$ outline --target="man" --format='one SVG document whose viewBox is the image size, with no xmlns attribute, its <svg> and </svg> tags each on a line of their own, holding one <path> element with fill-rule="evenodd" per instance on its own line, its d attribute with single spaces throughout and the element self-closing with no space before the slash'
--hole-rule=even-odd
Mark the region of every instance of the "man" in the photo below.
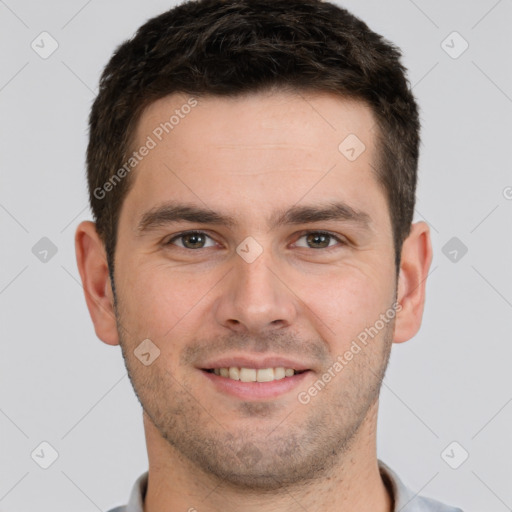
<svg viewBox="0 0 512 512">
<path fill-rule="evenodd" d="M 412 338 L 420 327 L 425 297 L 425 283 L 432 256 L 428 225 L 413 222 L 419 141 L 418 111 L 400 63 L 400 52 L 346 11 L 330 3 L 313 0 L 210 0 L 185 3 L 145 23 L 133 38 L 119 47 L 106 67 L 91 114 L 87 166 L 90 199 L 95 222 L 81 222 L 76 233 L 77 262 L 97 337 L 109 345 L 120 344 L 128 373 L 142 407 L 150 469 L 135 482 L 128 506 L 113 509 L 118 512 L 202 511 L 453 511 L 460 510 L 414 494 L 376 454 L 376 430 L 379 392 L 392 345 Z"/>
</svg>

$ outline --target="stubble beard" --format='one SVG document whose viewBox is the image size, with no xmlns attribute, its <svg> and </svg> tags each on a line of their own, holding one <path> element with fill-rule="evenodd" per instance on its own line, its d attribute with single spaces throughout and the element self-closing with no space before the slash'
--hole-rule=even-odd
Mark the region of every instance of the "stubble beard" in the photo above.
<svg viewBox="0 0 512 512">
<path fill-rule="evenodd" d="M 262 492 L 307 485 L 332 473 L 345 464 L 349 464 L 350 454 L 363 424 L 374 419 L 370 417 L 377 403 L 381 386 L 388 364 L 394 329 L 394 321 L 389 323 L 371 343 L 375 345 L 369 351 L 366 346 L 342 371 L 346 378 L 336 377 L 307 405 L 298 403 L 292 411 L 281 410 L 275 402 L 240 402 L 237 407 L 237 415 L 243 419 L 244 428 L 229 428 L 229 413 L 218 410 L 202 400 L 200 388 L 195 390 L 188 375 L 179 380 L 161 365 L 166 362 L 159 358 L 149 367 L 143 366 L 133 354 L 136 342 L 124 339 L 121 319 L 116 308 L 116 317 L 123 358 L 136 395 L 145 413 L 171 448 L 194 467 L 199 473 L 238 490 Z"/>
</svg>

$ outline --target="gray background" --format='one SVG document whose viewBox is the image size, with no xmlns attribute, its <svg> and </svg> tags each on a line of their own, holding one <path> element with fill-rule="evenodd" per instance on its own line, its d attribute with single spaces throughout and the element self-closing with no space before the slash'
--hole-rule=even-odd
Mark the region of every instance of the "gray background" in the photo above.
<svg viewBox="0 0 512 512">
<path fill-rule="evenodd" d="M 87 140 L 87 118 L 101 71 L 116 46 L 131 35 L 145 20 L 168 9 L 172 3 L 112 0 L 32 1 L 0 0 L 0 36 L 1 50 L 0 101 L 1 186 L 0 191 L 1 254 L 0 277 L 1 344 L 0 371 L 0 511 L 96 511 L 126 502 L 134 479 L 148 467 L 141 412 L 125 370 L 119 347 L 109 347 L 96 338 L 86 306 L 76 265 L 73 240 L 75 227 L 81 220 L 91 218 L 87 202 L 84 157 Z M 400 47 L 421 109 L 423 137 L 416 217 L 430 223 L 435 254 L 427 288 L 427 300 L 422 329 L 412 341 L 395 346 L 382 390 L 377 454 L 416 491 L 473 511 L 512 511 L 512 385 L 511 381 L 512 255 L 512 176 L 510 164 L 512 93 L 510 59 L 512 10 L 511 0 L 453 1 L 394 0 L 384 2 L 351 0 L 342 4 Z M 44 60 L 30 46 L 46 30 L 60 46 Z M 59 457 L 47 470 L 40 467 L 51 453 L 39 444 L 44 441 L 54 447 Z M 58 249 L 41 260 L 48 245 L 47 237 Z M 459 465 L 466 450 L 470 457 L 455 470 L 446 464 Z M 460 56 L 465 39 L 470 46 Z"/>
</svg>

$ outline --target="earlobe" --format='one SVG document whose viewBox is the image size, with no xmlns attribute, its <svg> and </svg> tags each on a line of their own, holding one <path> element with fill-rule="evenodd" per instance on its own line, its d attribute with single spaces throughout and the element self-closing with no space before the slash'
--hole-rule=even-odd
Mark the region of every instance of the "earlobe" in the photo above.
<svg viewBox="0 0 512 512">
<path fill-rule="evenodd" d="M 96 335 L 104 342 L 111 345 L 118 345 L 119 341 L 113 303 L 113 297 L 105 252 L 94 223 L 90 221 L 82 221 L 77 228 L 75 235 L 75 248 L 78 268 L 81 278 L 87 306 L 95 328 Z"/>
<path fill-rule="evenodd" d="M 417 333 L 421 325 L 425 300 L 426 281 L 432 259 L 432 251 L 429 227 L 424 221 L 412 224 L 410 233 L 403 243 L 401 259 L 397 295 L 397 300 L 401 306 L 400 310 L 397 314 L 395 323 L 394 342 L 399 343 L 409 340 Z"/>
</svg>

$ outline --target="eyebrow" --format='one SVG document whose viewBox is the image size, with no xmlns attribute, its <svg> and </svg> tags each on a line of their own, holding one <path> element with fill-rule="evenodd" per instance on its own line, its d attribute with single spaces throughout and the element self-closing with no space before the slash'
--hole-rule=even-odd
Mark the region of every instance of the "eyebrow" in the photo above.
<svg viewBox="0 0 512 512">
<path fill-rule="evenodd" d="M 331 220 L 348 222 L 368 230 L 372 224 L 370 215 L 363 211 L 356 209 L 341 201 L 336 201 L 325 204 L 300 206 L 295 205 L 286 210 L 276 210 L 267 220 L 270 229 L 286 225 L 304 224 Z M 143 213 L 137 226 L 136 230 L 139 235 L 146 233 L 168 224 L 183 221 L 200 224 L 222 225 L 231 228 L 236 227 L 238 223 L 234 217 L 192 204 L 169 201 L 157 206 Z"/>
</svg>

